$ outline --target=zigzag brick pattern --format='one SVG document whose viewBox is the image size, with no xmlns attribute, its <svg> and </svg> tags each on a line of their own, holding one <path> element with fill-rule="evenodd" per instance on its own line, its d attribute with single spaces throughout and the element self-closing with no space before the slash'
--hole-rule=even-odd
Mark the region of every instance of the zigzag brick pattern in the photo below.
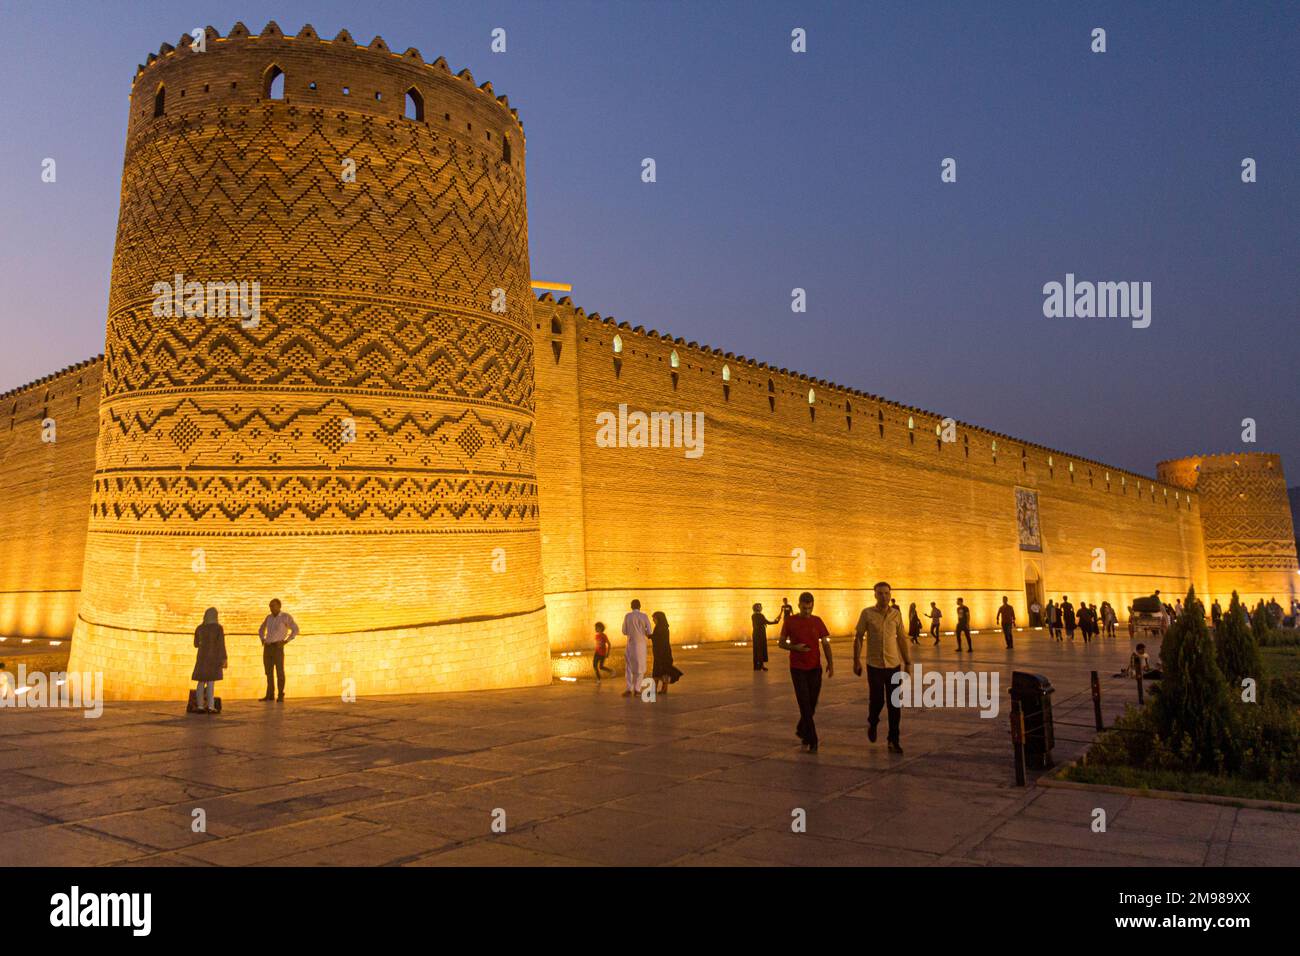
<svg viewBox="0 0 1300 956">
<path fill-rule="evenodd" d="M 1220 593 L 1237 590 L 1247 602 L 1275 599 L 1287 606 L 1296 589 L 1297 559 L 1294 528 L 1280 456 L 1255 452 L 1250 453 L 1193 456 L 1160 463 L 1161 477 L 1195 490 L 1200 498 L 1207 564 L 1211 588 Z"/>
<path fill-rule="evenodd" d="M 539 547 L 529 274 L 522 128 L 503 100 L 411 52 L 398 57 L 380 39 L 358 48 L 346 33 L 324 42 L 308 27 L 288 38 L 273 23 L 256 37 L 239 25 L 224 39 L 209 31 L 205 51 L 167 47 L 138 72 L 132 96 L 108 317 L 98 441 L 74 663 L 106 670 L 110 693 L 146 697 L 174 689 L 194 654 L 184 641 L 209 605 L 218 607 L 244 658 L 225 690 L 233 696 L 261 693 L 255 630 L 270 597 L 280 597 L 305 630 L 290 656 L 300 668 L 297 693 L 339 693 L 345 678 L 361 693 L 519 685 L 549 678 Z M 245 290 L 244 298 L 204 295 L 211 283 Z M 424 116 L 403 116 L 407 92 L 418 97 Z M 392 651 L 374 648 L 402 634 Z M 269 84 L 281 72 L 282 98 Z"/>
</svg>

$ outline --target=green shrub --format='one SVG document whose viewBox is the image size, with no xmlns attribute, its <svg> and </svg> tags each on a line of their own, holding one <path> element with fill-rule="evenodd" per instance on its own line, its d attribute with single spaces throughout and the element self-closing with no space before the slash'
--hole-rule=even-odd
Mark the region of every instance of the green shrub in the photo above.
<svg viewBox="0 0 1300 956">
<path fill-rule="evenodd" d="M 1277 647 L 1300 646 L 1300 631 L 1295 628 L 1271 629 L 1266 639 L 1256 639 L 1260 647 Z"/>
<path fill-rule="evenodd" d="M 1300 648 L 1289 645 L 1260 650 L 1254 646 L 1254 631 L 1246 625 L 1244 610 L 1236 596 L 1212 642 L 1205 632 L 1204 607 L 1189 593 L 1184 616 L 1169 629 L 1162 647 L 1165 679 L 1153 688 L 1151 702 L 1144 708 L 1127 707 L 1123 715 L 1094 741 L 1081 764 L 1067 775 L 1073 779 L 1088 782 L 1291 801 L 1300 800 Z M 1227 668 L 1257 678 L 1259 691 L 1256 703 L 1242 703 L 1218 666 L 1221 658 Z"/>
<path fill-rule="evenodd" d="M 1155 771 L 1176 771 L 1185 769 L 1185 760 L 1162 736 L 1150 707 L 1137 708 L 1127 704 L 1124 713 L 1117 719 L 1112 727 L 1099 735 L 1088 751 L 1084 761 L 1089 766 L 1130 766 Z"/>
<path fill-rule="evenodd" d="M 1205 609 L 1191 588 L 1184 603 L 1184 611 L 1166 633 L 1161 649 L 1163 679 L 1153 690 L 1152 715 L 1159 736 L 1193 768 L 1219 773 L 1236 765 L 1238 756 L 1233 706 L 1227 682 L 1217 663 L 1215 649 L 1205 618 Z"/>
<path fill-rule="evenodd" d="M 1258 646 L 1263 646 L 1271 641 L 1275 632 L 1268 609 L 1263 600 L 1260 600 L 1252 611 L 1250 626 Z"/>
<path fill-rule="evenodd" d="M 1246 617 L 1238 596 L 1234 590 L 1230 606 L 1214 636 L 1217 663 L 1225 678 L 1228 685 L 1234 693 L 1238 692 L 1243 678 L 1253 678 L 1258 684 L 1262 680 L 1263 668 L 1258 645 L 1252 629 L 1247 623 Z"/>
</svg>

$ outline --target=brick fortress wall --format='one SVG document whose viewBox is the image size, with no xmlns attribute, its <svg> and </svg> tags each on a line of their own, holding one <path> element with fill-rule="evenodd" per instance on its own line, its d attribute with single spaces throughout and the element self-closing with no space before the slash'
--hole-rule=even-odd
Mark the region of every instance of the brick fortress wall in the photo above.
<svg viewBox="0 0 1300 956">
<path fill-rule="evenodd" d="M 28 638 L 67 638 L 72 632 L 80 590 L 98 425 L 97 414 L 102 365 L 99 359 L 92 359 L 0 396 L 0 539 L 0 635 L 12 641 Z M 43 427 L 47 420 L 54 422 L 52 434 Z"/>
<path fill-rule="evenodd" d="M 1295 591 L 1295 550 L 1279 517 L 1280 461 L 1274 456 L 1213 456 L 1163 463 L 1157 480 L 958 422 L 953 443 L 939 441 L 938 415 L 604 318 L 529 292 L 522 130 L 503 99 L 417 54 L 316 37 L 309 27 L 286 39 L 272 23 L 256 38 L 239 26 L 224 40 L 209 28 L 207 53 L 166 45 L 137 74 L 131 107 L 105 355 L 4 395 L 11 423 L 0 445 L 0 635 L 66 637 L 76 629 L 71 667 L 104 671 L 110 696 L 172 698 L 189 681 L 192 630 L 209 604 L 222 610 L 232 657 L 224 696 L 258 695 L 263 688 L 256 632 L 267 597 L 280 596 L 305 629 L 289 655 L 294 694 L 337 694 L 348 676 L 361 694 L 519 686 L 549 679 L 549 650 L 589 649 L 592 622 L 603 618 L 614 634 L 632 596 L 669 614 L 676 642 L 747 638 L 750 605 L 812 590 L 834 632 L 848 633 L 875 579 L 890 579 L 900 604 L 938 602 L 951 629 L 958 594 L 972 606 L 974 626 L 987 629 L 1003 593 L 1026 620 L 1026 577 L 1046 596 L 1126 605 L 1154 588 L 1180 595 L 1188 585 L 1225 600 L 1232 587 L 1285 602 Z M 704 454 L 693 460 L 680 449 L 598 447 L 596 416 L 623 403 L 633 411 L 704 412 Z M 261 320 L 153 317 L 153 284 L 182 272 L 188 281 L 260 281 Z M 1023 550 L 1016 507 L 1037 495 L 1039 550 Z M 284 99 L 265 96 L 269 67 L 285 72 Z M 402 118 L 406 90 L 420 92 L 423 119 Z M 57 442 L 39 440 L 44 418 L 56 419 Z M 341 181 L 342 158 L 356 160 L 356 183 Z M 506 313 L 490 309 L 493 288 L 506 291 Z"/>
<path fill-rule="evenodd" d="M 1181 595 L 1191 583 L 1204 593 L 1207 581 L 1198 497 L 1177 486 L 959 423 L 952 444 L 935 434 L 940 416 L 584 312 L 547 295 L 535 311 L 543 555 L 552 649 L 586 648 L 597 618 L 616 632 L 632 596 L 668 614 L 676 641 L 747 639 L 751 603 L 760 602 L 772 617 L 781 599 L 809 589 L 834 633 L 849 633 L 876 580 L 888 579 L 903 610 L 914 600 L 923 613 L 934 599 L 953 628 L 957 595 L 971 605 L 973 626 L 988 629 L 1004 594 L 1016 608 L 1018 622 L 1028 620 L 1026 578 L 1039 580 L 1040 596 L 1113 603 L 1123 620 L 1130 599 L 1154 590 Z M 705 412 L 704 452 L 697 460 L 686 459 L 682 449 L 597 447 L 597 415 L 624 403 L 632 410 Z M 1037 492 L 1042 551 L 1020 549 L 1016 488 Z M 797 548 L 805 555 L 804 570 L 796 572 Z M 1093 549 L 1104 549 L 1104 570 Z"/>
<path fill-rule="evenodd" d="M 473 689 L 546 682 L 550 673 L 541 577 L 535 468 L 530 290 L 522 126 L 502 97 L 412 50 L 396 55 L 378 38 L 361 48 L 344 32 L 330 42 L 307 27 L 290 38 L 272 24 L 254 37 L 240 24 L 224 39 L 208 28 L 205 51 L 167 45 L 136 73 L 131 100 L 108 318 L 98 444 L 82 597 L 70 666 L 103 671 L 112 697 L 169 697 L 190 678 L 193 630 L 209 604 L 221 610 L 232 661 L 222 694 L 256 696 L 264 689 L 256 628 L 276 595 L 305 632 L 289 652 L 297 695 L 338 695 L 350 677 L 360 694 Z M 191 282 L 260 281 L 260 322 L 250 329 L 236 317 L 156 317 L 155 284 L 176 274 Z M 404 118 L 407 91 L 420 97 L 422 118 Z M 494 289 L 504 290 L 507 310 L 494 312 Z M 272 98 L 275 71 L 283 72 L 283 97 Z"/>
</svg>

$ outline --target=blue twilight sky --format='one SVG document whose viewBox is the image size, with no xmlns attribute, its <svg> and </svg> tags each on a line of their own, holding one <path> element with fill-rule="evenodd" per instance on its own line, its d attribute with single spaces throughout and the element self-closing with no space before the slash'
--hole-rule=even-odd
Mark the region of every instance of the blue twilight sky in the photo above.
<svg viewBox="0 0 1300 956">
<path fill-rule="evenodd" d="M 0 366 L 0 391 L 102 351 L 130 80 L 137 62 L 196 26 L 212 24 L 224 35 L 238 19 L 257 32 L 272 18 L 288 33 L 309 22 L 326 37 L 345 27 L 363 44 L 379 33 L 397 51 L 413 45 L 509 95 L 526 126 L 533 277 L 572 282 L 580 306 L 1151 475 L 1159 457 L 1245 448 L 1284 453 L 1290 485 L 1300 483 L 1300 349 L 1296 341 L 1300 305 L 1300 3 L 1112 2 L 600 2 L 296 2 L 6 0 L 0 10 Z M 1121 319 L 1044 318 L 1042 286 L 1070 271 L 1082 279 L 1152 282 L 1152 326 L 1138 331 Z M 1258 445 L 1241 445 L 1241 420 L 1258 421 Z M 41 184 L 41 159 L 57 159 L 58 183 Z M 808 313 L 791 313 L 791 288 L 807 289 Z M 1258 183 L 1240 182 L 1242 157 L 1258 161 Z M 1106 28 L 1108 52 L 1090 53 L 1090 30 Z M 492 28 L 507 29 L 507 53 L 489 52 Z M 808 53 L 790 52 L 792 28 L 807 29 Z M 957 159 L 957 183 L 940 183 L 940 161 Z M 656 159 L 658 183 L 641 183 L 642 158 Z"/>
</svg>

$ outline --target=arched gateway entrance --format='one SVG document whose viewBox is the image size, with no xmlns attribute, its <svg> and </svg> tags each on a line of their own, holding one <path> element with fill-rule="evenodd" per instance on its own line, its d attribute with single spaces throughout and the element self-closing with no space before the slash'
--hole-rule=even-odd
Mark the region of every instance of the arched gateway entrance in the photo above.
<svg viewBox="0 0 1300 956">
<path fill-rule="evenodd" d="M 1043 626 L 1044 591 L 1041 572 L 1035 561 L 1024 561 L 1024 583 L 1026 601 L 1029 617 L 1029 626 L 1034 627 Z"/>
</svg>

